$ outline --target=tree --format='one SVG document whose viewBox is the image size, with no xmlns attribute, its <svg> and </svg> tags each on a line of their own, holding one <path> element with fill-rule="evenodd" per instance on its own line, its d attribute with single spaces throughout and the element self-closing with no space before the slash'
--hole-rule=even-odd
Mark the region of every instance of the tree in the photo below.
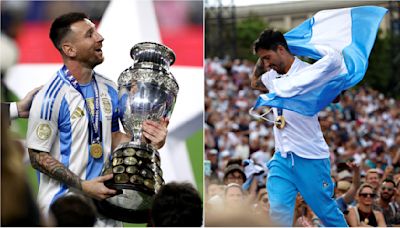
<svg viewBox="0 0 400 228">
<path fill-rule="evenodd" d="M 251 14 L 246 19 L 242 20 L 237 23 L 237 42 L 238 58 L 251 60 L 256 61 L 257 57 L 253 53 L 252 47 L 253 43 L 257 38 L 262 31 L 267 28 L 267 24 L 259 17 Z"/>
</svg>

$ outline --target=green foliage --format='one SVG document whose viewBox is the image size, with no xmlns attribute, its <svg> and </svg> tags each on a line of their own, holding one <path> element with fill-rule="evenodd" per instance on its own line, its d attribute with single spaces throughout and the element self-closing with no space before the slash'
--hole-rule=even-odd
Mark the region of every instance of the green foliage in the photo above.
<svg viewBox="0 0 400 228">
<path fill-rule="evenodd" d="M 267 23 L 264 22 L 261 17 L 251 14 L 246 18 L 234 21 L 229 18 L 225 18 L 220 21 L 217 18 L 215 10 L 208 9 L 205 13 L 206 20 L 205 35 L 205 55 L 210 58 L 217 56 L 221 58 L 228 56 L 243 59 L 256 60 L 256 56 L 252 52 L 252 44 L 261 32 L 267 27 Z M 236 55 L 235 52 L 235 46 L 236 48 Z"/>
<path fill-rule="evenodd" d="M 363 80 L 359 85 L 366 85 L 371 87 L 385 94 L 386 95 L 399 98 L 400 96 L 400 91 L 398 79 L 399 74 L 397 65 L 400 64 L 394 62 L 393 54 L 396 54 L 393 49 L 397 47 L 396 44 L 399 45 L 399 37 L 391 37 L 390 31 L 384 36 L 380 35 L 381 31 L 379 31 L 378 36 L 376 40 L 373 48 L 370 55 L 368 68 Z"/>
<path fill-rule="evenodd" d="M 237 58 L 246 59 L 252 60 L 256 62 L 257 58 L 253 53 L 252 45 L 262 31 L 267 28 L 267 24 L 259 17 L 251 14 L 246 19 L 242 20 L 237 23 L 237 54 L 238 52 Z"/>
<path fill-rule="evenodd" d="M 375 42 L 374 46 L 371 52 L 369 59 L 369 63 L 367 71 L 361 84 L 367 85 L 382 92 L 388 86 L 389 80 L 388 76 L 391 72 L 390 61 L 390 50 L 389 41 L 388 37 L 380 38 L 378 37 Z"/>
</svg>

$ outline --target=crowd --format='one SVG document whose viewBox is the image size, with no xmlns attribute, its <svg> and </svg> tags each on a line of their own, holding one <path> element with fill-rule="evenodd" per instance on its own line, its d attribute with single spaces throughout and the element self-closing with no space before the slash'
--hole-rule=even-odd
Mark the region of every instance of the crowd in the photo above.
<svg viewBox="0 0 400 228">
<path fill-rule="evenodd" d="M 345 214 L 348 224 L 352 226 L 369 225 L 390 226 L 400 224 L 400 161 L 400 101 L 385 96 L 381 93 L 367 86 L 361 85 L 341 93 L 340 103 L 331 104 L 319 113 L 320 125 L 330 150 L 331 174 L 335 184 L 335 197 L 340 208 Z M 263 215 L 265 222 L 268 222 L 268 195 L 265 190 L 267 171 L 266 165 L 274 153 L 273 124 L 250 115 L 249 110 L 254 104 L 260 92 L 250 88 L 250 76 L 255 63 L 245 60 L 223 60 L 215 58 L 205 60 L 205 158 L 209 161 L 211 172 L 206 177 L 206 224 L 217 213 L 228 214 L 238 210 L 253 211 L 258 215 Z M 303 226 L 317 226 L 322 225 L 299 194 L 296 203 L 294 225 Z M 233 183 L 242 187 L 236 194 L 242 203 L 240 207 L 227 206 L 233 199 L 229 196 Z M 272 113 L 264 116 L 272 120 Z M 269 108 L 265 107 L 259 113 L 264 112 Z"/>
</svg>

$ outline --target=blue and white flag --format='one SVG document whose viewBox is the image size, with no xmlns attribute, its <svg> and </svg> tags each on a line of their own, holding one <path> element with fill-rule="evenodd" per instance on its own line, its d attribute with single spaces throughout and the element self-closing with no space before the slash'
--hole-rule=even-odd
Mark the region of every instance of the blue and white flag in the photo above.
<svg viewBox="0 0 400 228">
<path fill-rule="evenodd" d="M 290 51 L 295 55 L 308 57 L 319 61 L 289 76 L 273 80 L 274 93 L 260 95 L 256 103 L 254 108 L 261 106 L 267 106 L 291 110 L 307 116 L 313 116 L 329 104 L 343 91 L 357 84 L 363 78 L 368 66 L 368 58 L 374 43 L 380 23 L 387 11 L 385 8 L 373 6 L 360 6 L 362 7 L 347 8 L 321 11 L 295 28 L 284 35 L 287 41 Z"/>
</svg>

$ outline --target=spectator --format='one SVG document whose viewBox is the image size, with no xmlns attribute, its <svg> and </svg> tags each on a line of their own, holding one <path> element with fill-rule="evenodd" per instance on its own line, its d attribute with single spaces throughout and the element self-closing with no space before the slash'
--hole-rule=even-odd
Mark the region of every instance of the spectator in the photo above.
<svg viewBox="0 0 400 228">
<path fill-rule="evenodd" d="M 96 210 L 93 202 L 86 198 L 80 195 L 72 194 L 70 195 L 66 195 L 59 198 L 50 206 L 50 212 L 54 215 L 58 227 L 90 227 L 95 225 L 96 219 Z"/>
<path fill-rule="evenodd" d="M 294 226 L 305 227 L 321 227 L 322 225 L 320 220 L 306 203 L 303 198 L 299 193 L 296 198 L 295 212 L 294 221 Z"/>
<path fill-rule="evenodd" d="M 392 226 L 395 222 L 396 212 L 397 214 L 396 208 L 391 203 L 393 198 L 395 194 L 395 188 L 396 186 L 394 181 L 390 179 L 385 179 L 382 184 L 380 188 L 380 196 L 378 202 L 378 204 L 382 210 L 385 220 L 385 221 L 388 226 Z"/>
<path fill-rule="evenodd" d="M 23 149 L 22 145 L 12 138 L 8 128 L 8 116 L 5 109 L 2 109 L 1 122 L 1 183 L 1 226 L 40 226 L 49 225 L 43 220 L 33 196 L 25 173 L 25 168 L 23 162 Z"/>
<path fill-rule="evenodd" d="M 237 164 L 231 164 L 226 167 L 224 174 L 224 184 L 227 185 L 231 183 L 235 183 L 241 186 L 243 185 L 243 184 L 246 180 L 246 176 L 241 166 Z"/>
<path fill-rule="evenodd" d="M 366 226 L 382 227 L 386 227 L 385 219 L 384 218 L 382 212 L 377 210 L 373 209 L 373 201 L 376 196 L 373 185 L 368 184 L 364 184 L 359 187 L 357 194 L 358 202 L 356 206 L 349 209 L 348 220 L 349 225 L 353 227 Z"/>
<path fill-rule="evenodd" d="M 367 171 L 366 178 L 365 176 L 366 183 L 370 184 L 374 189 L 374 191 L 377 191 L 379 188 L 380 182 L 379 171 L 376 169 L 370 169 Z"/>
<path fill-rule="evenodd" d="M 269 215 L 269 203 L 268 194 L 265 188 L 261 188 L 263 189 L 260 189 L 257 198 L 257 202 L 254 206 L 255 210 L 255 213 L 263 217 L 268 217 Z"/>
<path fill-rule="evenodd" d="M 348 167 L 353 170 L 352 181 L 353 182 L 350 182 L 344 177 L 338 181 L 336 194 L 336 201 L 339 206 L 339 209 L 346 215 L 348 212 L 348 205 L 352 204 L 355 199 L 355 198 L 357 191 L 361 184 L 360 177 L 360 168 L 357 164 L 353 163 L 347 163 Z M 347 170 L 344 171 L 348 172 Z"/>
<path fill-rule="evenodd" d="M 241 209 L 245 206 L 245 196 L 243 191 L 241 185 L 240 185 L 236 183 L 231 183 L 226 186 L 224 193 L 224 200 L 225 210 L 234 211 Z"/>
<path fill-rule="evenodd" d="M 392 224 L 394 226 L 400 226 L 400 183 L 398 182 L 396 186 L 395 196 L 393 201 L 389 204 L 396 212 L 395 218 Z"/>
<path fill-rule="evenodd" d="M 152 221 L 154 226 L 159 227 L 166 227 L 164 226 L 173 227 L 198 227 L 202 225 L 203 213 L 202 201 L 196 189 L 189 183 L 179 183 L 173 182 L 162 186 L 160 190 L 155 196 L 152 208 Z"/>
</svg>

